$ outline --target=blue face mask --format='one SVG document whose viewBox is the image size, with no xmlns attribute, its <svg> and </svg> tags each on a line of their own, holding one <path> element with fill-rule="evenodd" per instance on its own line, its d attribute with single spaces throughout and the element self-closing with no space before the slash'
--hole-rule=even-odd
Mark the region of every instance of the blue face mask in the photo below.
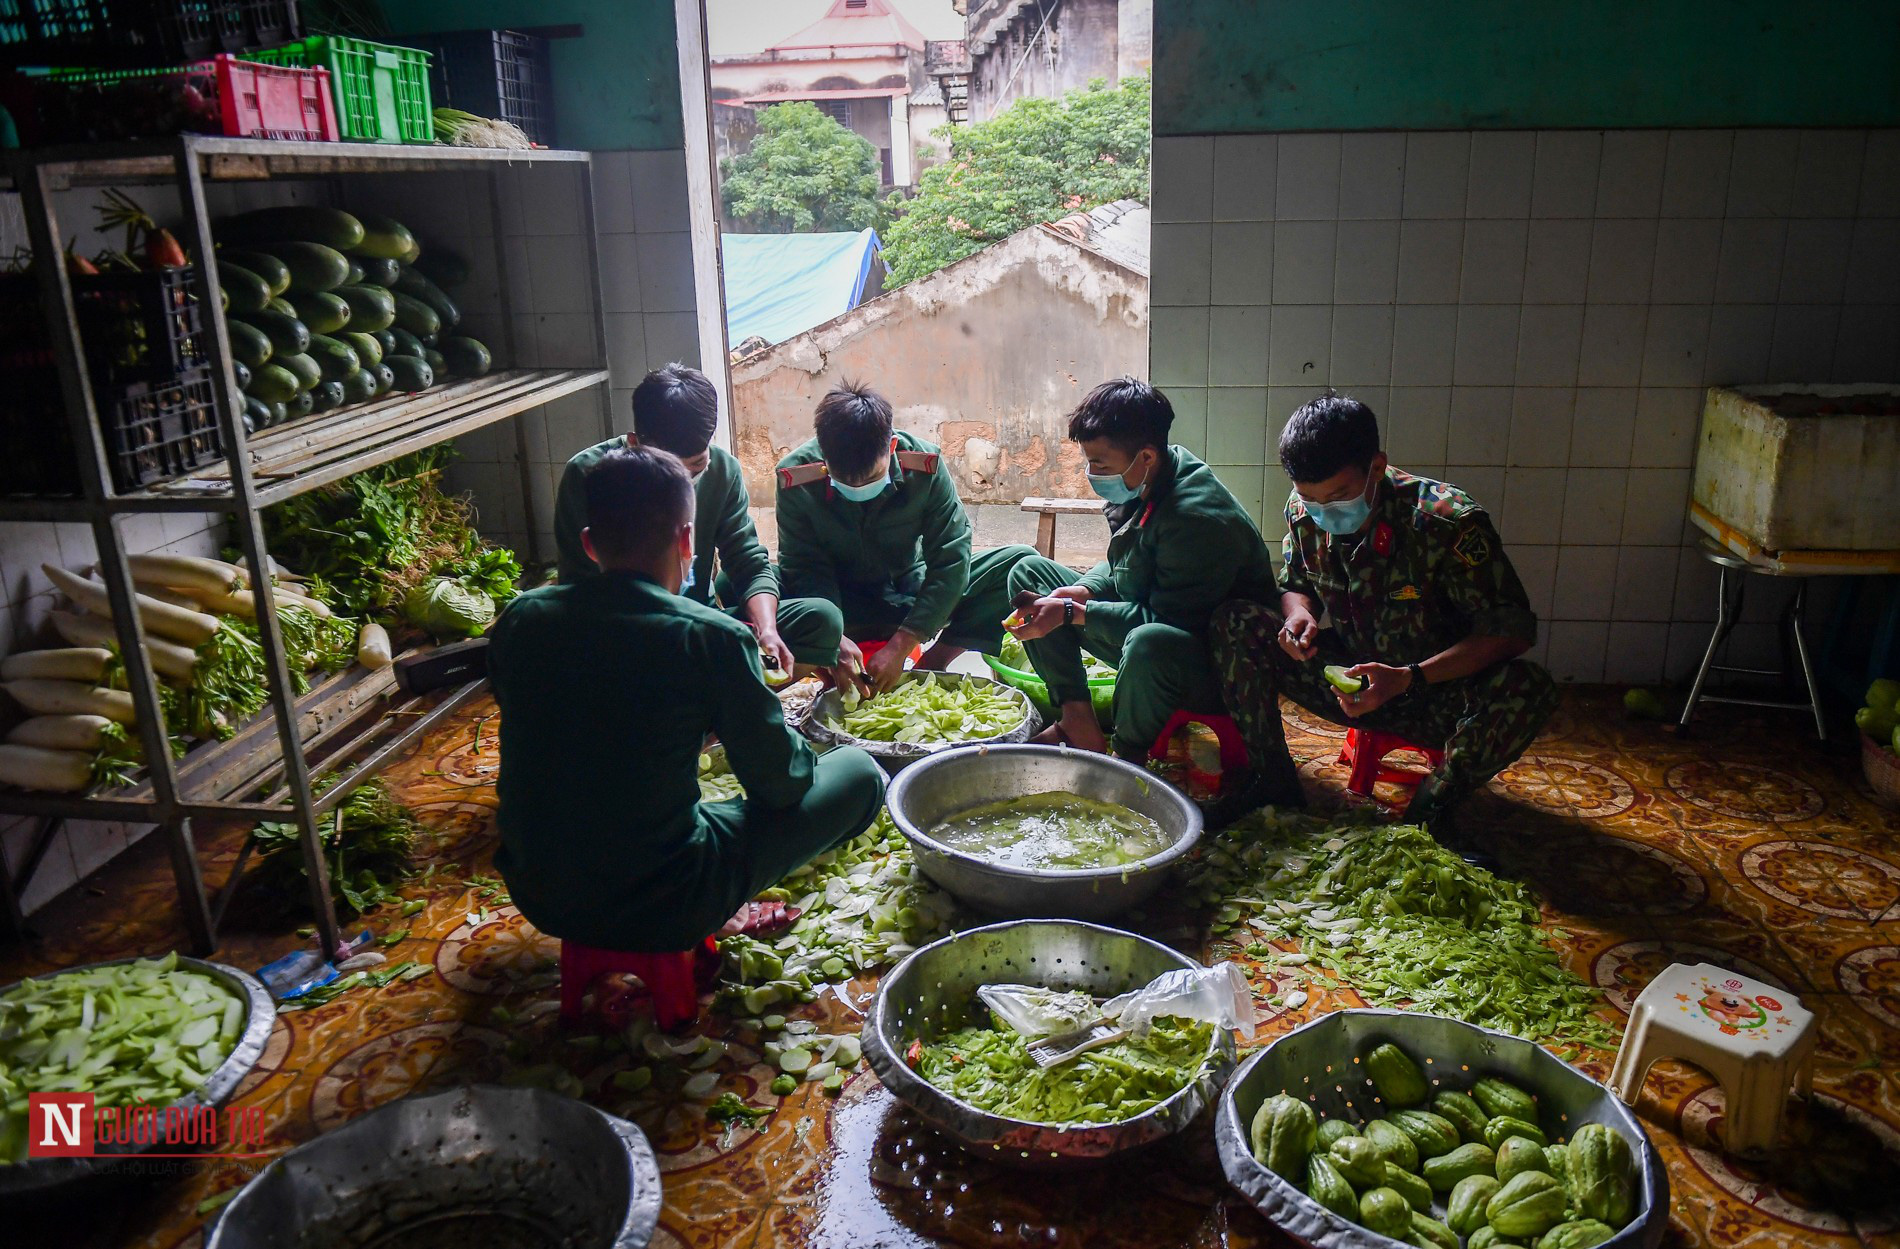
<svg viewBox="0 0 1900 1249">
<path fill-rule="evenodd" d="M 682 578 L 678 593 L 685 596 L 696 583 L 695 567 L 696 563 L 696 552 L 688 557 L 683 571 Z"/>
<path fill-rule="evenodd" d="M 1304 502 L 1304 510 L 1320 529 L 1334 536 L 1345 536 L 1356 532 L 1363 526 L 1371 511 L 1371 503 L 1362 490 L 1361 495 L 1351 499 L 1330 503 Z"/>
<path fill-rule="evenodd" d="M 1142 483 L 1136 486 L 1130 486 L 1126 483 L 1124 474 L 1087 475 L 1090 485 L 1096 494 L 1112 505 L 1126 504 L 1138 498 L 1152 470 L 1144 473 Z"/>
<path fill-rule="evenodd" d="M 843 498 L 856 503 L 867 503 L 882 494 L 890 484 L 890 476 L 888 471 L 884 476 L 868 484 L 855 486 L 833 478 L 831 483 L 833 487 Z"/>
</svg>

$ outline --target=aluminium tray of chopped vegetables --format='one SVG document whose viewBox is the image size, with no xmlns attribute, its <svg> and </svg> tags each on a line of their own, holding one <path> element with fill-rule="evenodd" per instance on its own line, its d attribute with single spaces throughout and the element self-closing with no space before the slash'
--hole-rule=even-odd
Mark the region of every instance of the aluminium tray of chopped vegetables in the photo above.
<svg viewBox="0 0 1900 1249">
<path fill-rule="evenodd" d="M 837 688 L 820 695 L 800 726 L 806 736 L 821 745 L 859 747 L 890 769 L 954 746 L 1024 742 L 1039 730 L 1041 721 L 1026 693 L 995 681 L 963 673 L 909 672 L 893 690 L 850 708 Z"/>
</svg>

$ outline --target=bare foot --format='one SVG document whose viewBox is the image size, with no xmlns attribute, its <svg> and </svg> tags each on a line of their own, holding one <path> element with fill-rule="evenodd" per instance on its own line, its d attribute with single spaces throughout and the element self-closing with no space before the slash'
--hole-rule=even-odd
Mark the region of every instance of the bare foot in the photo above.
<svg viewBox="0 0 1900 1249">
<path fill-rule="evenodd" d="M 1080 703 L 1075 710 L 1065 705 L 1058 727 L 1064 740 L 1070 745 L 1078 749 L 1105 754 L 1109 752 L 1109 745 L 1091 706 L 1086 703 Z"/>
<path fill-rule="evenodd" d="M 717 935 L 722 937 L 740 935 L 758 938 L 782 933 L 796 921 L 801 913 L 797 908 L 789 907 L 780 900 L 747 902 L 735 915 L 722 926 Z"/>
<path fill-rule="evenodd" d="M 1054 724 L 1043 729 L 1031 739 L 1032 744 L 1059 745 L 1067 744 L 1059 724 Z"/>
</svg>

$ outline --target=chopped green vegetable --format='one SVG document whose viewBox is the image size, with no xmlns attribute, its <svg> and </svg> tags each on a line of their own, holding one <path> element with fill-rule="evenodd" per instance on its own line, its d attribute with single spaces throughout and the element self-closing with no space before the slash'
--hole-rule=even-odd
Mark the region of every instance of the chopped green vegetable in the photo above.
<svg viewBox="0 0 1900 1249">
<path fill-rule="evenodd" d="M 850 708 L 832 727 L 861 741 L 935 744 L 974 740 L 999 736 L 1021 725 L 1025 714 L 1020 695 L 1013 695 L 995 682 L 969 678 L 952 682 L 928 673 L 908 677 L 889 692 Z"/>
<path fill-rule="evenodd" d="M 781 1074 L 771 1082 L 770 1090 L 774 1095 L 782 1097 L 787 1096 L 795 1092 L 799 1083 L 796 1077 L 788 1074 Z"/>
<path fill-rule="evenodd" d="M 616 1072 L 611 1081 L 617 1089 L 627 1092 L 640 1092 L 652 1084 L 654 1076 L 653 1069 L 647 1065 L 631 1069 Z"/>
<path fill-rule="evenodd" d="M 931 837 L 949 847 L 1009 867 L 1040 870 L 1081 869 L 1128 866 L 1165 850 L 1172 843 L 1154 819 L 1128 808 L 1066 791 L 1051 791 L 993 801 L 962 811 L 930 830 Z"/>
<path fill-rule="evenodd" d="M 719 1124 L 743 1123 L 749 1127 L 754 1127 L 771 1113 L 768 1108 L 751 1106 L 735 1093 L 729 1091 L 720 1094 L 708 1107 L 705 1113 L 708 1122 Z"/>
</svg>

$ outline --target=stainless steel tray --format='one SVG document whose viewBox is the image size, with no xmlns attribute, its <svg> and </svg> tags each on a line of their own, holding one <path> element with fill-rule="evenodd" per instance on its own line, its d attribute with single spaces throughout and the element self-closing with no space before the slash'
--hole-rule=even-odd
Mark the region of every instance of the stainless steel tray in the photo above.
<svg viewBox="0 0 1900 1249">
<path fill-rule="evenodd" d="M 1041 719 L 1027 695 L 1015 688 L 986 678 L 959 673 L 924 673 L 912 671 L 902 679 L 910 682 L 927 676 L 946 684 L 978 683 L 989 686 L 1021 706 L 1024 714 L 1022 723 L 1008 732 L 993 737 L 953 743 L 922 744 L 868 741 L 851 736 L 838 727 L 842 711 L 839 690 L 831 689 L 818 696 L 797 727 L 809 740 L 827 746 L 853 746 L 864 750 L 893 772 L 911 762 L 939 752 L 968 745 L 996 745 L 1025 742 L 1041 729 Z"/>
</svg>

